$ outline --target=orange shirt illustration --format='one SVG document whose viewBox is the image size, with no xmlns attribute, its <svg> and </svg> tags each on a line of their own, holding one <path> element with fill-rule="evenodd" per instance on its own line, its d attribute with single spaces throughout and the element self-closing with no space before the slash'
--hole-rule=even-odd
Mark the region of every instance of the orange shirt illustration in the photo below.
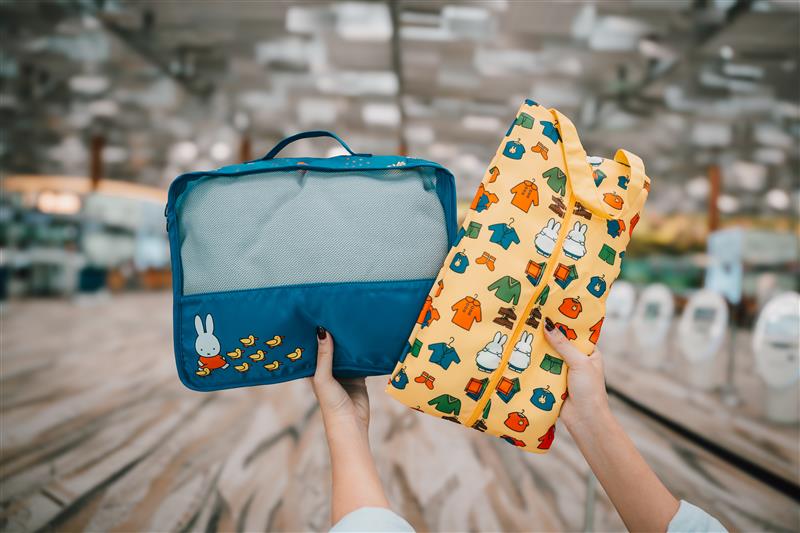
<svg viewBox="0 0 800 533">
<path fill-rule="evenodd" d="M 515 195 L 510 203 L 527 213 L 532 205 L 537 207 L 539 203 L 538 187 L 531 180 L 524 180 L 512 188 L 511 191 Z"/>
<path fill-rule="evenodd" d="M 455 313 L 452 319 L 453 323 L 466 330 L 470 330 L 474 322 L 480 322 L 482 318 L 480 302 L 475 298 L 467 296 L 454 304 L 451 308 Z"/>
<path fill-rule="evenodd" d="M 417 320 L 417 323 L 423 326 L 429 326 L 434 320 L 438 320 L 440 317 L 438 310 L 432 306 L 432 300 L 431 296 L 428 296 L 422 308 Z"/>
</svg>

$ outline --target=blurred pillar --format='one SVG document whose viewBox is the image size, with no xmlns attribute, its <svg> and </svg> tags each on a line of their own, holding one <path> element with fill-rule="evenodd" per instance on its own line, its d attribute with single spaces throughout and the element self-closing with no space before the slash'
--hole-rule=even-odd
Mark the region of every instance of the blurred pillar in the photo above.
<svg viewBox="0 0 800 533">
<path fill-rule="evenodd" d="M 90 147 L 90 176 L 91 190 L 96 191 L 103 176 L 103 164 L 102 155 L 105 142 L 104 136 L 97 134 L 92 136 Z"/>
<path fill-rule="evenodd" d="M 721 172 L 718 164 L 713 164 L 708 167 L 709 192 L 708 201 L 708 229 L 709 233 L 719 229 L 719 214 L 718 201 L 721 190 Z"/>
<path fill-rule="evenodd" d="M 241 138 L 239 159 L 243 162 L 249 161 L 252 159 L 251 150 L 251 142 L 250 138 L 248 134 L 243 134 Z"/>
</svg>

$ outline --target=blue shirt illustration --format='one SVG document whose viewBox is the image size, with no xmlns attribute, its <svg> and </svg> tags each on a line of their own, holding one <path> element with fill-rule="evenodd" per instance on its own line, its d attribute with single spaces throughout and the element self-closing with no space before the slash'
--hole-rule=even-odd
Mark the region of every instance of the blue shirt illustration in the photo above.
<svg viewBox="0 0 800 533">
<path fill-rule="evenodd" d="M 397 374 L 392 378 L 391 383 L 394 387 L 401 390 L 405 388 L 409 381 L 407 374 L 402 367 Z"/>
<path fill-rule="evenodd" d="M 440 342 L 427 346 L 431 351 L 430 362 L 437 364 L 446 370 L 447 370 L 452 363 L 460 363 L 461 361 L 455 349 L 444 343 Z"/>
<path fill-rule="evenodd" d="M 540 121 L 540 123 L 543 127 L 543 135 L 547 137 L 555 144 L 560 140 L 560 135 L 557 129 L 552 122 L 546 121 Z"/>
<path fill-rule="evenodd" d="M 555 402 L 555 396 L 547 389 L 541 388 L 534 389 L 530 402 L 536 407 L 545 411 L 551 411 Z"/>
<path fill-rule="evenodd" d="M 500 224 L 495 224 L 488 227 L 493 233 L 489 240 L 490 242 L 498 244 L 507 250 L 512 243 L 520 244 L 519 238 L 515 230 L 511 227 L 504 223 L 498 223 Z"/>
<path fill-rule="evenodd" d="M 520 142 L 516 141 L 508 141 L 505 146 L 502 154 L 509 158 L 517 160 L 521 159 L 526 151 L 524 147 Z"/>
<path fill-rule="evenodd" d="M 453 271 L 460 274 L 465 272 L 465 271 L 469 265 L 469 259 L 463 252 L 459 252 L 454 255 L 452 262 L 451 260 L 450 269 Z"/>
</svg>

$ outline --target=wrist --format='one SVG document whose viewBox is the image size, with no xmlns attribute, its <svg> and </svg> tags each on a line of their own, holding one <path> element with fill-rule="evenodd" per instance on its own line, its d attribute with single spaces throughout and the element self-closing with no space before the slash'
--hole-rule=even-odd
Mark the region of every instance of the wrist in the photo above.
<svg viewBox="0 0 800 533">
<path fill-rule="evenodd" d="M 323 411 L 322 414 L 326 434 L 328 441 L 346 441 L 351 442 L 355 439 L 356 440 L 368 442 L 368 427 L 360 421 L 356 416 L 352 415 L 334 412 L 327 412 Z"/>
<path fill-rule="evenodd" d="M 616 424 L 616 419 L 611 411 L 607 401 L 600 400 L 582 406 L 572 405 L 572 411 L 568 417 L 564 417 L 563 421 L 568 431 L 575 437 L 582 434 L 588 434 L 601 433 L 608 430 L 612 425 Z"/>
</svg>

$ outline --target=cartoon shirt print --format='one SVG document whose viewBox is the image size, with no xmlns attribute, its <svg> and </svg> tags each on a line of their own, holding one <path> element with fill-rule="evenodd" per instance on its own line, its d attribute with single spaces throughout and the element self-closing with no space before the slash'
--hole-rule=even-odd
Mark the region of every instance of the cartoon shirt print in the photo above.
<svg viewBox="0 0 800 533">
<path fill-rule="evenodd" d="M 433 321 L 440 319 L 440 315 L 437 309 L 433 307 L 432 302 L 432 296 L 427 296 L 419 315 L 418 314 L 417 322 L 423 328 L 430 325 Z"/>
<path fill-rule="evenodd" d="M 490 238 L 490 242 L 500 245 L 503 249 L 508 250 L 512 243 L 519 244 L 520 242 L 518 235 L 514 228 L 504 223 L 498 223 L 488 227 L 493 233 Z"/>
<path fill-rule="evenodd" d="M 482 184 L 480 184 L 477 191 L 470 208 L 480 213 L 499 201 L 499 199 L 497 195 L 486 190 Z"/>
<path fill-rule="evenodd" d="M 451 308 L 455 313 L 452 319 L 453 323 L 466 330 L 470 330 L 474 322 L 480 322 L 482 318 L 481 307 L 480 301 L 473 297 L 467 296 L 456 302 Z"/>
<path fill-rule="evenodd" d="M 523 156 L 526 150 L 522 144 L 518 141 L 508 141 L 505 146 L 503 151 L 503 155 L 511 159 L 520 160 Z"/>
<path fill-rule="evenodd" d="M 434 406 L 436 410 L 445 414 L 453 414 L 457 416 L 460 414 L 461 402 L 459 399 L 447 394 L 443 394 L 428 401 L 428 405 Z"/>
<path fill-rule="evenodd" d="M 457 352 L 453 347 L 443 342 L 440 342 L 429 345 L 428 347 L 431 352 L 430 359 L 429 357 L 430 362 L 437 364 L 446 370 L 449 368 L 452 363 L 460 363 L 461 361 Z"/>
<path fill-rule="evenodd" d="M 539 204 L 538 188 L 535 183 L 529 180 L 524 180 L 516 185 L 510 190 L 514 195 L 511 204 L 514 206 L 527 213 L 532 205 L 537 207 Z"/>
<path fill-rule="evenodd" d="M 547 178 L 547 184 L 553 191 L 561 196 L 564 196 L 566 191 L 566 175 L 559 167 L 553 167 L 542 174 L 543 178 Z"/>
<path fill-rule="evenodd" d="M 520 282 L 510 276 L 503 276 L 488 286 L 488 290 L 494 292 L 496 297 L 505 302 L 508 303 L 518 304 L 521 290 Z"/>
<path fill-rule="evenodd" d="M 540 443 L 536 448 L 546 450 L 550 448 L 554 439 L 555 433 L 555 425 L 551 425 L 549 429 L 545 433 L 537 439 Z"/>
</svg>

